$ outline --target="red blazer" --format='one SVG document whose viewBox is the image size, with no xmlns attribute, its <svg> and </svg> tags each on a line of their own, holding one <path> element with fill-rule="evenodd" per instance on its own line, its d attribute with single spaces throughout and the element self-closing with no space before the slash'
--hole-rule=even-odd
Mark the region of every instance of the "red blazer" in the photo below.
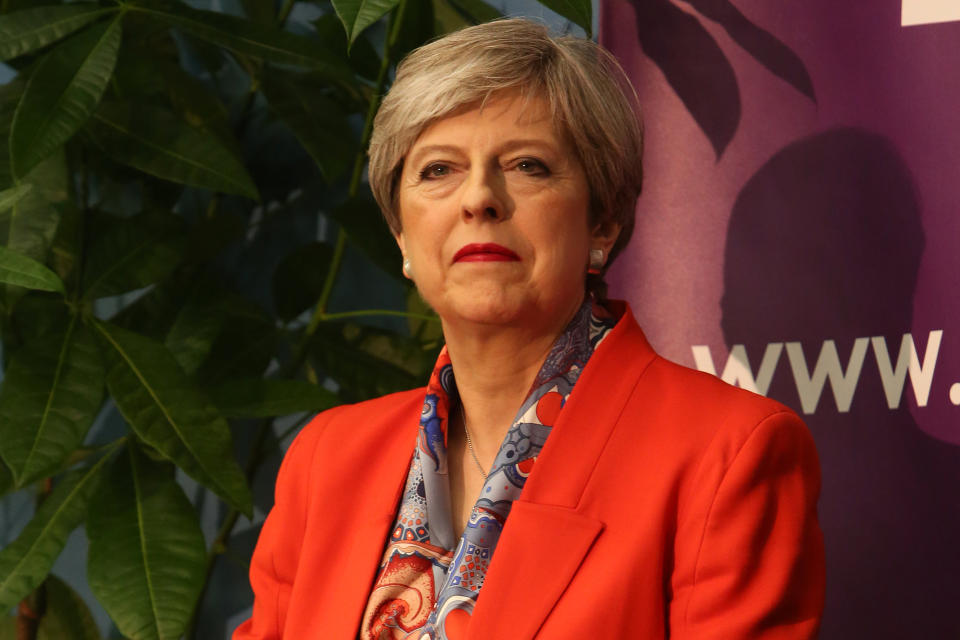
<svg viewBox="0 0 960 640">
<path fill-rule="evenodd" d="M 660 358 L 652 350 L 628 310 L 594 354 L 572 393 L 506 523 L 466 634 L 470 640 L 669 638 L 676 640 L 793 639 L 815 638 L 824 600 L 824 548 L 815 510 L 820 486 L 817 456 L 807 428 L 793 412 L 779 404 Z M 249 571 L 256 598 L 252 617 L 237 629 L 233 640 L 354 640 L 396 511 L 416 439 L 424 391 L 419 389 L 321 413 L 296 439 L 287 454 L 277 481 L 276 503 L 263 528 Z"/>
</svg>

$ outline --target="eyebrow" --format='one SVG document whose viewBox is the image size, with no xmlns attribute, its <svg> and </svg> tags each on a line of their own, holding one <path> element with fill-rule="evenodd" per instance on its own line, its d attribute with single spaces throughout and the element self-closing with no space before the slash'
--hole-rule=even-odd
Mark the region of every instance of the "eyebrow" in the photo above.
<svg viewBox="0 0 960 640">
<path fill-rule="evenodd" d="M 414 161 L 427 154 L 435 152 L 448 153 L 461 153 L 462 149 L 455 145 L 430 144 L 419 148 L 409 156 L 409 162 L 416 164 Z"/>
<path fill-rule="evenodd" d="M 527 147 L 534 147 L 549 151 L 556 151 L 555 145 L 541 139 L 529 138 L 508 139 L 497 147 L 498 153 L 508 153 L 517 149 Z M 419 148 L 410 156 L 409 161 L 414 164 L 421 157 L 430 153 L 440 152 L 441 153 L 463 153 L 463 147 L 455 145 L 443 144 L 430 144 Z"/>
</svg>

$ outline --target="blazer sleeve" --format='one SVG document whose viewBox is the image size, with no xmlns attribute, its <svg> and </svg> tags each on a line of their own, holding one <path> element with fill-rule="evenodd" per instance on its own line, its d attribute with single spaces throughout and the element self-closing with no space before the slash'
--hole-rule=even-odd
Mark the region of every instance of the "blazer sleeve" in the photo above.
<svg viewBox="0 0 960 640">
<path fill-rule="evenodd" d="M 250 564 L 250 582 L 254 592 L 254 603 L 252 616 L 238 627 L 232 636 L 233 640 L 280 640 L 283 636 L 287 610 L 298 566 L 305 531 L 313 464 L 319 433 L 333 411 L 325 412 L 313 420 L 297 437 L 288 449 L 278 474 L 275 491 L 275 503 L 264 523 Z"/>
<path fill-rule="evenodd" d="M 739 446 L 731 443 L 713 443 L 702 462 L 692 506 L 687 511 L 688 523 L 678 525 L 677 558 L 669 616 L 672 640 L 799 640 L 817 637 L 825 590 L 824 547 L 815 509 L 820 487 L 819 465 L 814 443 L 805 424 L 793 413 L 784 409 L 761 420 Z"/>
</svg>

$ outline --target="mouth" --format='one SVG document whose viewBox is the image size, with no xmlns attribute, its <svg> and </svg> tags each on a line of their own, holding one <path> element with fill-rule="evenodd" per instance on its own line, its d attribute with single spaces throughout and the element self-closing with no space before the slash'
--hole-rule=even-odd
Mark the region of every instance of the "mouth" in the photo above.
<svg viewBox="0 0 960 640">
<path fill-rule="evenodd" d="M 505 247 L 494 243 L 475 243 L 466 245 L 456 252 L 453 258 L 453 263 L 462 262 L 482 262 L 505 261 L 520 261 L 521 259 L 516 253 Z"/>
</svg>

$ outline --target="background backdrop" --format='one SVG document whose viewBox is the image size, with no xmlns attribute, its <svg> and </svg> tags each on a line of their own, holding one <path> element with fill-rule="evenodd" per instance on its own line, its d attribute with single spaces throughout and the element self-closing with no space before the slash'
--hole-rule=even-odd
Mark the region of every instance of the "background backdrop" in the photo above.
<svg viewBox="0 0 960 640">
<path fill-rule="evenodd" d="M 629 300 L 653 345 L 666 357 L 778 399 L 803 414 L 818 443 L 823 479 L 820 513 L 827 547 L 828 579 L 823 638 L 960 638 L 960 551 L 960 294 L 960 171 L 960 4 L 943 0 L 877 0 L 872 2 L 725 0 L 603 0 L 600 39 L 619 56 L 637 88 L 646 123 L 646 182 L 632 244 L 611 271 L 611 292 Z"/>
</svg>

